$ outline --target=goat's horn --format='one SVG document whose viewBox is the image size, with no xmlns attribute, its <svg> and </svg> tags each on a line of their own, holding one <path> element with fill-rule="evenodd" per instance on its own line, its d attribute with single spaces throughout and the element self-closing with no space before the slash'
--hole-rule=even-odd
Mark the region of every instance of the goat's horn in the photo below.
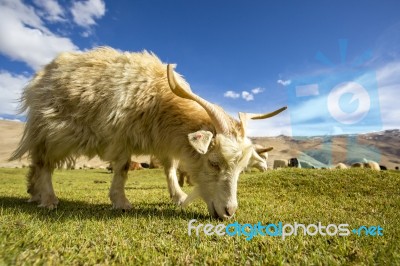
<svg viewBox="0 0 400 266">
<path fill-rule="evenodd" d="M 205 109 L 211 119 L 213 124 L 216 128 L 217 133 L 227 134 L 229 132 L 229 128 L 225 119 L 224 118 L 225 114 L 216 108 L 216 106 L 197 95 L 185 88 L 181 86 L 175 78 L 174 70 L 172 65 L 168 64 L 167 67 L 167 73 L 168 81 L 171 91 L 177 96 L 195 101 Z"/>
<path fill-rule="evenodd" d="M 259 114 L 247 113 L 249 119 L 257 120 L 260 119 L 264 119 L 272 117 L 276 115 L 277 115 L 283 111 L 287 109 L 287 106 L 286 106 L 279 109 L 269 113 L 263 114 Z"/>
<path fill-rule="evenodd" d="M 240 111 L 239 115 L 240 123 L 241 121 L 242 134 L 245 135 L 245 133 L 247 125 L 247 120 L 251 119 L 256 120 L 260 119 L 264 119 L 272 117 L 278 114 L 287 109 L 287 106 L 286 106 L 279 109 L 269 113 L 264 114 L 246 113 L 241 113 Z"/>
<path fill-rule="evenodd" d="M 260 154 L 271 151 L 272 149 L 273 151 L 273 147 L 266 147 L 264 148 L 257 148 L 255 149 L 258 154 Z"/>
</svg>

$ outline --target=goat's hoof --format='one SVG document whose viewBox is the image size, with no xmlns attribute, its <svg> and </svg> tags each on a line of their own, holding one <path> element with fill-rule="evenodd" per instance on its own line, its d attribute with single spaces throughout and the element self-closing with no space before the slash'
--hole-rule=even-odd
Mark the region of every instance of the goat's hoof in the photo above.
<svg viewBox="0 0 400 266">
<path fill-rule="evenodd" d="M 48 200 L 41 200 L 40 204 L 37 206 L 41 208 L 46 208 L 50 210 L 56 209 L 59 202 L 57 198 L 54 196 L 50 196 L 46 199 Z"/>
<path fill-rule="evenodd" d="M 40 202 L 40 195 L 35 195 L 31 196 L 31 198 L 27 200 L 28 203 L 35 202 Z"/>
<path fill-rule="evenodd" d="M 187 194 L 183 193 L 181 194 L 172 196 L 172 199 L 174 203 L 178 206 L 182 206 L 185 201 L 187 197 Z"/>
<path fill-rule="evenodd" d="M 124 211 L 127 211 L 132 209 L 132 206 L 130 202 L 126 200 L 122 202 L 114 202 L 112 206 L 114 210 L 115 209 L 120 209 Z"/>
</svg>

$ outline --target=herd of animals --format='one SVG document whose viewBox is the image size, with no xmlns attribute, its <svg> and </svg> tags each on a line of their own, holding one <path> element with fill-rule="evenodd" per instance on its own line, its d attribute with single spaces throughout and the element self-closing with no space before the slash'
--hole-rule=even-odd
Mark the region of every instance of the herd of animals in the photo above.
<svg viewBox="0 0 400 266">
<path fill-rule="evenodd" d="M 273 147 L 264 147 L 258 144 L 254 144 L 254 153 L 250 159 L 248 165 L 243 171 L 249 172 L 253 168 L 255 168 L 262 172 L 264 172 L 270 169 L 293 168 L 302 168 L 317 169 L 309 163 L 301 161 L 297 158 L 291 158 L 287 160 L 282 159 L 278 159 L 274 160 L 272 168 L 268 168 L 268 151 L 272 151 Z M 347 165 L 343 163 L 339 163 L 335 165 L 330 168 L 320 168 L 323 169 L 339 169 L 358 168 L 362 168 L 374 170 L 378 171 L 383 170 L 387 170 L 387 167 L 383 165 L 379 165 L 376 161 L 367 161 L 364 159 L 365 162 L 357 162 L 350 165 Z M 161 168 L 162 166 L 159 161 L 155 156 L 150 156 L 150 163 L 140 163 L 132 161 L 130 165 L 129 170 L 140 170 L 148 168 L 152 169 L 155 168 Z M 178 167 L 177 171 L 179 184 L 182 188 L 185 182 L 190 186 L 194 185 L 190 178 L 189 174 Z M 106 169 L 111 173 L 114 171 L 111 163 Z"/>
<path fill-rule="evenodd" d="M 56 208 L 59 202 L 52 185 L 53 170 L 61 165 L 70 164 L 79 156 L 93 157 L 97 155 L 103 160 L 112 162 L 113 174 L 109 195 L 113 208 L 127 210 L 133 208 L 125 194 L 125 185 L 129 168 L 139 167 L 139 164 L 131 165 L 131 155 L 136 154 L 152 154 L 159 159 L 165 173 L 171 199 L 178 205 L 184 208 L 199 196 L 204 200 L 211 216 L 223 219 L 232 218 L 238 207 L 237 194 L 238 175 L 248 167 L 256 167 L 264 172 L 267 168 L 267 148 L 263 151 L 252 144 L 246 133 L 248 119 L 264 119 L 272 117 L 284 111 L 286 107 L 264 114 L 239 113 L 239 120 L 230 116 L 220 107 L 195 94 L 182 76 L 174 71 L 175 65 L 162 63 L 157 56 L 146 51 L 135 53 L 118 51 L 108 47 L 102 47 L 84 52 L 66 52 L 59 55 L 35 75 L 23 91 L 21 111 L 27 114 L 23 136 L 17 149 L 9 160 L 17 160 L 27 154 L 32 162 L 27 177 L 27 191 L 30 195 L 29 202 L 35 202 L 40 207 L 51 209 Z M 188 195 L 181 189 L 178 172 L 183 176 L 187 175 L 195 186 L 192 192 Z M 296 160 L 290 160 L 279 167 L 294 165 Z"/>
</svg>

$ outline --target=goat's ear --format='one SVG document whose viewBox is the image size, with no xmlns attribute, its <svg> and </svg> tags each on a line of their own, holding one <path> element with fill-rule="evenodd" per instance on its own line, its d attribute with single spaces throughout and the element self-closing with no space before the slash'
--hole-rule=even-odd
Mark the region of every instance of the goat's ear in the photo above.
<svg viewBox="0 0 400 266">
<path fill-rule="evenodd" d="M 188 134 L 188 136 L 189 142 L 194 149 L 201 154 L 206 154 L 213 136 L 213 134 L 209 131 L 208 131 L 201 130 L 196 132 Z"/>
</svg>

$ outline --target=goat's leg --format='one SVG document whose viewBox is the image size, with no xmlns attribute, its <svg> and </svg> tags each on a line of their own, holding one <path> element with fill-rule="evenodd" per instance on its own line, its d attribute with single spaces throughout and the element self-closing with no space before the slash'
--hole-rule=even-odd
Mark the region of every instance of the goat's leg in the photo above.
<svg viewBox="0 0 400 266">
<path fill-rule="evenodd" d="M 127 180 L 130 163 L 130 159 L 126 159 L 113 162 L 113 168 L 114 174 L 109 194 L 112 204 L 113 208 L 118 209 L 128 210 L 132 208 L 131 204 L 128 200 L 125 195 L 125 184 Z"/>
<path fill-rule="evenodd" d="M 163 159 L 162 162 L 167 179 L 168 188 L 171 199 L 180 207 L 187 197 L 187 194 L 183 192 L 179 184 L 177 176 L 177 167 L 179 163 L 180 162 L 172 159 Z"/>
</svg>

